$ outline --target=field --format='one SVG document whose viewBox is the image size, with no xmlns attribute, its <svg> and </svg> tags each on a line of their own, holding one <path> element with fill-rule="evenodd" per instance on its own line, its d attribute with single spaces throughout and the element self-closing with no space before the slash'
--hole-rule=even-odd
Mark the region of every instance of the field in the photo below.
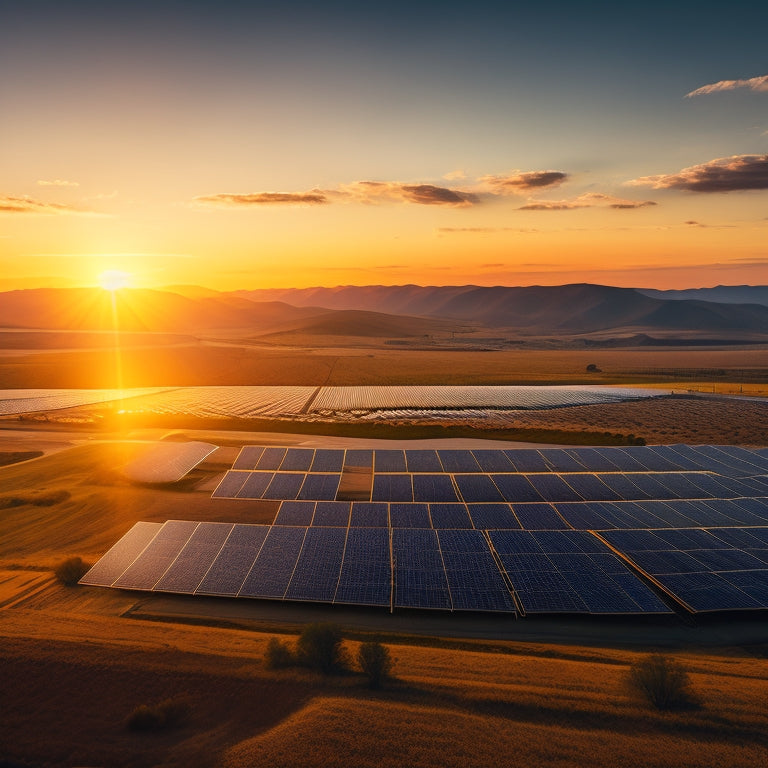
<svg viewBox="0 0 768 768">
<path fill-rule="evenodd" d="M 94 562 L 135 520 L 196 519 L 265 522 L 275 513 L 271 506 L 210 499 L 210 485 L 233 460 L 237 449 L 224 447 L 207 459 L 186 486 L 162 490 L 130 486 L 113 469 L 133 456 L 139 443 L 89 443 L 1 469 L 0 564 L 0 642 L 5 694 L 0 729 L 0 758 L 33 765 L 188 766 L 242 768 L 257 766 L 560 766 L 764 766 L 768 745 L 765 703 L 767 642 L 761 622 L 695 627 L 662 623 L 638 627 L 616 623 L 570 626 L 557 622 L 484 622 L 479 632 L 493 640 L 470 639 L 479 627 L 471 616 L 443 621 L 416 613 L 333 612 L 297 607 L 280 618 L 282 605 L 248 604 L 234 612 L 228 601 L 216 601 L 217 611 L 188 601 L 57 584 L 50 570 L 71 554 Z M 308 670 L 272 671 L 264 665 L 267 640 L 276 634 L 291 643 L 303 622 L 325 617 L 342 621 L 352 654 L 358 641 L 383 634 L 396 660 L 396 679 L 381 692 L 369 692 L 358 672 L 330 679 Z M 653 647 L 664 648 L 689 669 L 699 701 L 689 710 L 655 713 L 629 693 L 624 682 L 630 665 Z M 138 705 L 181 698 L 190 706 L 189 720 L 176 729 L 153 733 L 130 731 L 124 721 Z M 31 431 L 28 448 L 38 439 Z"/>
</svg>

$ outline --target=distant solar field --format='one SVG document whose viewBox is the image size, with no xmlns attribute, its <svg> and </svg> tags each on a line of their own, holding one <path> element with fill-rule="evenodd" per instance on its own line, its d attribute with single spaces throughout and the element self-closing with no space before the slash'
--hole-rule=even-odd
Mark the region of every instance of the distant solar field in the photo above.
<svg viewBox="0 0 768 768">
<path fill-rule="evenodd" d="M 732 447 L 674 445 L 638 447 L 505 450 L 427 449 L 347 450 L 245 446 L 213 494 L 215 498 L 273 501 L 278 507 L 272 526 L 170 521 L 162 525 L 138 524 L 95 565 L 81 583 L 154 591 L 405 608 L 512 613 L 664 614 L 676 610 L 697 612 L 768 609 L 768 452 Z"/>
</svg>

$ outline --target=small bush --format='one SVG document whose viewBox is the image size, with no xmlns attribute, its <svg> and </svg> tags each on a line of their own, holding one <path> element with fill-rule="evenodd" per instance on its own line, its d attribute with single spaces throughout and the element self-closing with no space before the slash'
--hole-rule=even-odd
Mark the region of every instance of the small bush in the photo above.
<svg viewBox="0 0 768 768">
<path fill-rule="evenodd" d="M 150 731 L 167 730 L 181 726 L 188 720 L 191 710 L 189 703 L 182 699 L 168 699 L 154 705 L 141 705 L 135 708 L 127 719 L 127 725 L 130 730 L 139 731 Z"/>
<path fill-rule="evenodd" d="M 655 708 L 661 710 L 681 709 L 693 706 L 695 702 L 691 689 L 689 676 L 681 664 L 660 654 L 652 654 L 638 661 L 630 668 L 628 682 L 630 689 Z"/>
<path fill-rule="evenodd" d="M 267 667 L 271 669 L 279 669 L 288 667 L 294 664 L 296 660 L 294 654 L 287 644 L 275 637 L 271 637 L 268 643 L 265 655 L 265 662 Z"/>
<path fill-rule="evenodd" d="M 297 644 L 297 657 L 299 662 L 319 671 L 325 674 L 339 674 L 345 672 L 348 667 L 347 656 L 342 644 L 343 640 L 340 629 L 337 625 L 330 623 L 314 623 L 306 626 L 299 637 Z"/>
<path fill-rule="evenodd" d="M 389 649 L 378 642 L 366 642 L 361 644 L 358 653 L 358 662 L 361 669 L 368 679 L 369 686 L 372 690 L 380 688 L 385 680 L 390 677 L 393 664 Z"/>
<path fill-rule="evenodd" d="M 87 573 L 90 568 L 89 564 L 85 562 L 79 557 L 70 557 L 58 565 L 55 569 L 55 575 L 58 581 L 67 586 L 75 586 L 83 576 Z"/>
</svg>

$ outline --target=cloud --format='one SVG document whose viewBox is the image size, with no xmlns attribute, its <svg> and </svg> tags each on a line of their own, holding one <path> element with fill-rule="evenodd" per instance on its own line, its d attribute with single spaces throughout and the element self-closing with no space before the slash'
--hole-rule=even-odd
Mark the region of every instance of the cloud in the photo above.
<svg viewBox="0 0 768 768">
<path fill-rule="evenodd" d="M 685 168 L 675 174 L 665 174 L 643 177 L 627 182 L 629 185 L 650 186 L 654 189 L 672 189 L 696 192 L 725 192 L 745 190 L 759 190 L 768 189 L 768 155 L 739 155 L 731 157 L 715 159 L 700 165 Z"/>
<path fill-rule="evenodd" d="M 544 171 L 518 172 L 505 176 L 488 175 L 481 177 L 479 181 L 489 185 L 497 195 L 513 194 L 517 195 L 526 193 L 532 190 L 547 188 L 558 186 L 568 178 L 569 174 L 559 171 L 548 170 Z"/>
<path fill-rule="evenodd" d="M 727 91 L 745 88 L 753 91 L 762 92 L 768 92 L 768 74 L 747 79 L 728 80 L 724 80 L 705 85 L 686 94 L 686 98 L 689 98 L 723 91 Z"/>
<path fill-rule="evenodd" d="M 27 197 L 0 196 L 0 213 L 23 214 L 44 214 L 49 215 L 72 214 L 91 214 L 92 212 L 81 210 L 67 205 L 43 202 Z"/>
<path fill-rule="evenodd" d="M 231 193 L 222 193 L 195 197 L 192 202 L 207 206 L 236 207 L 242 207 L 264 205 L 308 205 L 323 204 L 328 202 L 326 195 L 320 191 L 313 191 L 302 193 L 276 193 L 268 192 L 243 194 Z"/>
<path fill-rule="evenodd" d="M 449 181 L 456 180 L 462 180 L 467 178 L 466 174 L 463 170 L 459 169 L 445 174 L 442 178 Z"/>
<path fill-rule="evenodd" d="M 478 196 L 472 193 L 450 188 L 427 184 L 412 184 L 397 182 L 361 181 L 341 186 L 336 190 L 326 193 L 343 201 L 350 201 L 366 203 L 391 202 L 401 202 L 425 205 L 437 205 L 455 207 L 468 207 L 479 202 Z"/>
<path fill-rule="evenodd" d="M 440 233 L 450 234 L 461 233 L 485 234 L 490 233 L 505 232 L 528 233 L 536 233 L 540 230 L 530 228 L 502 227 L 441 227 L 436 230 Z"/>
<path fill-rule="evenodd" d="M 548 200 L 532 200 L 517 210 L 532 210 L 541 211 L 568 210 L 597 207 L 604 207 L 621 210 L 656 206 L 655 202 L 650 200 L 642 201 L 627 200 L 600 193 L 586 193 L 572 199 L 552 201 Z"/>
<path fill-rule="evenodd" d="M 714 225 L 702 223 L 694 220 L 687 220 L 689 221 L 682 222 L 689 227 L 694 228 L 711 228 L 718 229 L 731 228 L 735 228 L 735 225 Z"/>
<path fill-rule="evenodd" d="M 38 180 L 37 185 L 46 187 L 50 186 L 55 187 L 78 187 L 80 183 L 76 182 L 58 179 L 54 180 Z"/>
</svg>

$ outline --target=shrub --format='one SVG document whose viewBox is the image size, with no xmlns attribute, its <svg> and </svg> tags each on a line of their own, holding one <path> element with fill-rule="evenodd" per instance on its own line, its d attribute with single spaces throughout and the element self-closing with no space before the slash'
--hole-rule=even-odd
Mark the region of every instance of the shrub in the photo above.
<svg viewBox="0 0 768 768">
<path fill-rule="evenodd" d="M 297 648 L 298 661 L 325 674 L 339 674 L 347 670 L 348 664 L 346 653 L 342 645 L 343 640 L 340 629 L 337 625 L 330 623 L 312 623 L 305 627 L 298 639 Z"/>
<path fill-rule="evenodd" d="M 366 642 L 361 644 L 358 653 L 358 662 L 361 669 L 368 679 L 370 689 L 376 689 L 380 688 L 384 680 L 390 677 L 393 664 L 389 649 L 378 642 Z"/>
<path fill-rule="evenodd" d="M 183 725 L 187 720 L 191 712 L 191 708 L 188 702 L 183 699 L 168 699 L 154 705 L 141 705 L 135 708 L 127 719 L 127 725 L 130 730 L 141 731 L 152 731 L 172 729 Z"/>
<path fill-rule="evenodd" d="M 669 710 L 690 707 L 695 703 L 691 689 L 689 676 L 681 664 L 660 654 L 652 654 L 634 663 L 629 672 L 628 683 L 631 690 L 640 696 L 649 704 L 659 710 Z"/>
<path fill-rule="evenodd" d="M 67 586 L 75 586 L 79 581 L 90 569 L 90 565 L 85 562 L 79 557 L 70 557 L 58 565 L 55 569 L 55 575 L 58 581 Z"/>
<path fill-rule="evenodd" d="M 265 655 L 265 661 L 268 668 L 273 669 L 279 669 L 289 667 L 295 663 L 295 655 L 285 642 L 275 637 L 271 637 L 268 643 Z"/>
</svg>

